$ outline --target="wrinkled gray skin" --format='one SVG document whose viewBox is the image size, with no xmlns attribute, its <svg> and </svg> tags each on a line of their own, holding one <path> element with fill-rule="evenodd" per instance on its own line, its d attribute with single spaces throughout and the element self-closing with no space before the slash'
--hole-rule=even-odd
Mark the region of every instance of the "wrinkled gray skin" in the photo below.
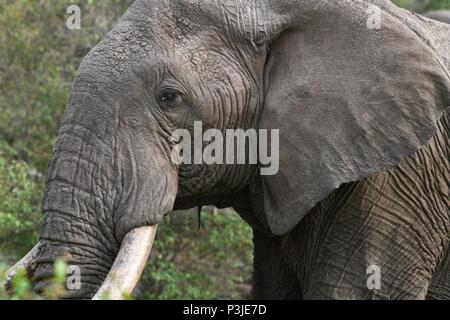
<svg viewBox="0 0 450 320">
<path fill-rule="evenodd" d="M 425 298 L 430 287 L 437 297 L 448 297 L 448 279 L 444 262 L 449 248 L 450 229 L 449 176 L 449 117 L 445 110 L 449 105 L 450 80 L 449 69 L 450 28 L 397 8 L 389 2 L 378 1 L 382 23 L 380 30 L 367 28 L 369 1 L 251 1 L 137 0 L 103 41 L 92 50 L 79 67 L 48 170 L 43 200 L 38 265 L 35 275 L 38 292 L 45 286 L 50 262 L 59 254 L 69 251 L 71 263 L 82 267 L 82 289 L 70 291 L 68 298 L 91 298 L 109 271 L 124 235 L 135 227 L 158 223 L 168 211 L 207 204 L 220 207 L 233 206 L 254 230 L 255 257 L 253 294 L 255 298 Z M 192 128 L 194 120 L 203 121 L 204 128 L 264 128 L 280 130 L 280 171 L 275 176 L 260 176 L 257 165 L 175 165 L 169 160 L 173 142 L 168 137 L 176 128 Z M 366 285 L 366 268 L 373 264 L 381 267 L 381 290 L 369 290 Z"/>
<path fill-rule="evenodd" d="M 442 22 L 449 24 L 450 24 L 450 10 L 437 10 L 433 11 L 430 11 L 425 14 L 426 17 Z"/>
</svg>

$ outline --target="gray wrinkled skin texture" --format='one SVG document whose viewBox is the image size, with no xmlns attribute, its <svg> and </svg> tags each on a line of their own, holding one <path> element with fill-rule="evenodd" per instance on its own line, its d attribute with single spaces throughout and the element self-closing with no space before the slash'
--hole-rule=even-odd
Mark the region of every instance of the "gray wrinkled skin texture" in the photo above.
<svg viewBox="0 0 450 320">
<path fill-rule="evenodd" d="M 80 66 L 72 90 L 47 175 L 42 207 L 41 240 L 35 275 L 37 292 L 45 287 L 52 260 L 58 255 L 69 254 L 70 263 L 81 266 L 82 289 L 70 291 L 67 298 L 91 298 L 109 271 L 125 234 L 136 227 L 158 223 L 168 211 L 207 204 L 223 207 L 233 206 L 254 230 L 255 257 L 253 294 L 255 298 L 402 298 L 449 297 L 447 256 L 450 235 L 449 170 L 449 114 L 445 112 L 450 103 L 450 27 L 397 8 L 388 1 L 257 1 L 137 0 L 108 35 L 88 55 Z M 273 176 L 259 176 L 257 165 L 175 165 L 169 159 L 174 143 L 169 136 L 177 128 L 193 129 L 193 121 L 203 121 L 203 128 L 263 128 L 280 130 L 280 172 Z M 366 287 L 366 268 L 372 264 L 380 265 L 382 272 L 382 288 L 373 292 Z M 379 4 L 382 24 L 379 30 L 367 28 L 368 10 L 372 3 Z M 177 93 L 172 102 L 162 101 L 166 92 Z"/>
</svg>

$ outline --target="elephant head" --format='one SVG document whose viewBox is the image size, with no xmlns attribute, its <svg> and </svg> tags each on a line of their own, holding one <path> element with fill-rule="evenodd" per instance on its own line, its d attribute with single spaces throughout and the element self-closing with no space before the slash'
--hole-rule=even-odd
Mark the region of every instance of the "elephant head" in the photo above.
<svg viewBox="0 0 450 320">
<path fill-rule="evenodd" d="M 82 289 L 69 291 L 69 298 L 91 298 L 98 290 L 111 293 L 131 290 L 148 255 L 156 226 L 170 210 L 205 204 L 232 206 L 252 190 L 264 194 L 263 212 L 248 220 L 261 222 L 274 235 L 284 234 L 293 228 L 312 207 L 342 184 L 360 179 L 398 164 L 401 159 L 413 153 L 430 139 L 436 130 L 436 122 L 449 103 L 450 81 L 449 66 L 450 28 L 404 11 L 387 1 L 260 1 L 136 0 L 108 35 L 89 53 L 80 66 L 68 102 L 47 174 L 42 206 L 42 217 L 39 246 L 22 263 L 34 260 L 38 266 L 34 273 L 38 291 L 44 287 L 54 258 L 68 252 L 69 264 L 81 267 Z M 280 133 L 279 150 L 280 165 L 277 175 L 260 176 L 258 165 L 240 164 L 178 164 L 171 159 L 175 144 L 172 133 L 180 127 L 192 132 L 195 121 L 201 121 L 205 129 L 278 129 Z"/>
</svg>

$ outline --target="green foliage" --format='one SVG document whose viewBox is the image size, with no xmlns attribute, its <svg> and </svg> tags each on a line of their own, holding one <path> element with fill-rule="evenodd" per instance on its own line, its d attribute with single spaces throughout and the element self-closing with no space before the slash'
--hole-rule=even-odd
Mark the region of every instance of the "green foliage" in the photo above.
<svg viewBox="0 0 450 320">
<path fill-rule="evenodd" d="M 14 293 L 11 298 L 14 300 L 17 299 L 25 299 L 30 298 L 34 295 L 33 294 L 31 290 L 31 284 L 28 278 L 27 277 L 26 272 L 23 268 L 18 272 L 17 276 L 12 279 L 12 288 L 14 292 Z"/>
<path fill-rule="evenodd" d="M 146 292 L 139 292 L 136 298 L 167 299 L 182 299 L 240 298 L 247 293 L 244 283 L 249 281 L 252 265 L 252 255 L 251 230 L 234 211 L 228 209 L 224 210 L 219 210 L 208 207 L 203 210 L 200 230 L 197 226 L 196 215 L 191 212 L 174 212 L 160 224 L 153 252 L 139 287 L 152 288 Z"/>
<path fill-rule="evenodd" d="M 12 293 L 6 294 L 4 286 L 0 287 L 0 300 L 19 300 L 42 299 L 33 290 L 32 284 L 25 269 L 19 269 L 16 275 L 11 281 L 11 287 L 10 289 Z M 54 264 L 54 276 L 49 279 L 49 285 L 43 296 L 49 299 L 57 299 L 65 293 L 65 285 L 67 277 L 67 263 L 62 259 L 57 259 Z M 0 277 L 2 283 L 7 270 L 5 266 L 0 265 Z"/>
<path fill-rule="evenodd" d="M 22 255 L 37 242 L 37 235 L 39 216 L 40 197 L 42 185 L 41 179 L 31 178 L 32 171 L 24 161 L 14 159 L 15 151 L 3 141 L 0 141 L 0 252 L 5 255 Z"/>
<path fill-rule="evenodd" d="M 82 58 L 103 36 L 118 16 L 124 12 L 130 1 L 108 0 L 99 2 L 91 1 L 82 5 L 82 30 L 70 30 L 66 28 L 66 9 L 69 4 L 79 2 L 71 1 L 24 0 L 26 1 L 5 0 L 0 3 L 0 54 L 2 58 L 0 66 L 0 110 L 8 110 L 0 113 L 0 140 L 4 140 L 17 151 L 17 157 L 28 162 L 40 171 L 45 171 L 52 146 L 56 139 L 56 135 L 76 69 Z"/>
</svg>

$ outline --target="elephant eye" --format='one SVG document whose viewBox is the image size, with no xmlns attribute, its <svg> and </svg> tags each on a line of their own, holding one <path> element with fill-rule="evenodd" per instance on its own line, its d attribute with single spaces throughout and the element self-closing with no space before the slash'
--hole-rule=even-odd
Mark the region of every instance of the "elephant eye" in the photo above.
<svg viewBox="0 0 450 320">
<path fill-rule="evenodd" d="M 164 102 L 170 102 L 174 101 L 177 97 L 179 95 L 175 92 L 168 92 L 170 93 L 166 93 L 161 96 L 161 101 Z"/>
<path fill-rule="evenodd" d="M 183 98 L 182 94 L 178 91 L 173 89 L 165 89 L 160 92 L 158 96 L 158 102 L 161 104 L 166 105 L 170 105 L 177 104 L 182 102 Z"/>
</svg>

